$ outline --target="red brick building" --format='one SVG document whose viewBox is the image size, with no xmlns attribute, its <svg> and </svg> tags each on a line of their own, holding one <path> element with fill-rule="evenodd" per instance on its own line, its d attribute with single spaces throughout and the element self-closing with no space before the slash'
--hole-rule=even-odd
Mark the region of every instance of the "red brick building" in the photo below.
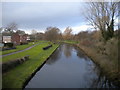
<svg viewBox="0 0 120 90">
<path fill-rule="evenodd" d="M 20 35 L 20 43 L 27 43 L 27 36 L 29 35 L 25 34 L 24 35 Z"/>
<path fill-rule="evenodd" d="M 27 41 L 28 35 L 26 34 L 21 35 L 17 33 L 15 33 L 11 36 L 9 36 L 9 39 L 8 36 L 3 36 L 3 43 L 8 43 L 8 39 L 9 40 L 9 44 L 10 42 L 13 43 L 15 44 L 13 45 L 21 45 L 19 44 L 27 43 Z"/>
<path fill-rule="evenodd" d="M 11 42 L 15 44 L 13 45 L 20 45 L 20 35 L 16 33 L 12 35 L 11 38 Z"/>
</svg>

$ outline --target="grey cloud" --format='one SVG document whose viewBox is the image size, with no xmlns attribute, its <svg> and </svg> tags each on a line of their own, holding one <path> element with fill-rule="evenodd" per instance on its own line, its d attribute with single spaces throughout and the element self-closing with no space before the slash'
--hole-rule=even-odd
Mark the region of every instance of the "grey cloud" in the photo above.
<svg viewBox="0 0 120 90">
<path fill-rule="evenodd" d="M 80 11 L 81 4 L 79 3 L 24 3 L 26 2 L 22 3 L 14 3 L 10 2 L 12 3 L 3 3 L 3 25 L 5 26 L 11 22 L 16 22 L 19 26 L 21 28 L 32 28 L 30 29 L 35 28 L 42 29 L 48 26 L 56 26 L 61 28 L 72 25 L 76 25 L 75 24 L 80 22 L 84 22 L 83 18 L 80 15 L 81 9 Z"/>
</svg>

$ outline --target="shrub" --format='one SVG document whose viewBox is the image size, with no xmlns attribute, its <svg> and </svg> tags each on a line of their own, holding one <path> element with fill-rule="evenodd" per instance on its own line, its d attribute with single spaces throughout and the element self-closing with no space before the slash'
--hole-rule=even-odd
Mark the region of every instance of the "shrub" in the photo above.
<svg viewBox="0 0 120 90">
<path fill-rule="evenodd" d="M 22 45 L 29 44 L 27 42 L 21 42 L 20 45 Z"/>
<path fill-rule="evenodd" d="M 12 48 L 14 45 L 13 43 L 4 43 L 4 47 Z"/>
<path fill-rule="evenodd" d="M 89 47 L 93 45 L 92 41 L 85 39 L 83 40 L 81 40 L 80 43 L 82 45 Z"/>
<path fill-rule="evenodd" d="M 118 39 L 114 38 L 113 38 L 109 40 L 108 40 L 105 46 L 107 55 L 108 55 L 110 60 L 114 63 L 118 64 Z"/>
</svg>

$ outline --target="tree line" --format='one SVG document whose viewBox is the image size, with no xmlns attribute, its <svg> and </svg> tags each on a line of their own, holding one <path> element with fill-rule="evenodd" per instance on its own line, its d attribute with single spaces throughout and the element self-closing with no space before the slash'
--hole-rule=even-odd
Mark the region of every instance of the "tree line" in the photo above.
<svg viewBox="0 0 120 90">
<path fill-rule="evenodd" d="M 72 28 L 68 27 L 66 27 L 65 31 L 62 33 L 60 29 L 56 27 L 47 27 L 44 33 L 38 32 L 36 30 L 32 30 L 32 33 L 30 35 L 31 40 L 47 40 L 51 41 L 64 40 L 78 40 L 76 41 L 85 39 L 87 40 L 88 38 L 92 40 L 93 39 L 91 38 L 95 36 L 94 34 L 96 33 L 96 37 L 99 37 L 101 41 L 102 40 L 106 42 L 107 41 L 113 37 L 118 33 L 120 32 L 118 31 L 114 31 L 115 24 L 115 20 L 118 16 L 118 9 L 119 3 L 111 1 L 112 2 L 89 2 L 89 3 L 87 2 L 85 9 L 86 12 L 83 13 L 84 16 L 89 23 L 91 25 L 96 29 L 94 30 L 98 30 L 99 31 L 87 32 L 89 31 L 84 31 L 79 33 L 75 35 L 72 34 Z M 15 33 L 21 34 L 25 34 L 25 31 L 19 30 L 18 30 L 17 26 L 19 26 L 15 23 L 12 23 L 10 24 L 4 28 L 4 31 L 1 27 L 0 29 L 0 33 L 2 30 L 2 34 L 5 35 L 9 35 Z M 91 36 L 92 34 L 93 36 Z"/>
</svg>

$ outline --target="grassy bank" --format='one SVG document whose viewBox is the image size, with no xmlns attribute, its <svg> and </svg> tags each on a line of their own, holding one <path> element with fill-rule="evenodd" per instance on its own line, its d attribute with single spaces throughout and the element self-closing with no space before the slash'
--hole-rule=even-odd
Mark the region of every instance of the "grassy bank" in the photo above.
<svg viewBox="0 0 120 90">
<path fill-rule="evenodd" d="M 46 59 L 53 53 L 58 46 L 57 44 L 53 44 L 53 47 L 52 47 L 47 50 L 43 50 L 42 48 L 50 44 L 48 43 L 44 43 L 39 45 L 38 45 L 27 51 L 25 51 L 21 53 L 19 53 L 15 55 L 10 55 L 11 57 L 10 56 L 9 60 L 17 58 L 22 56 L 29 55 L 30 55 L 30 60 L 27 61 L 20 65 L 8 72 L 3 74 L 2 79 L 3 77 L 3 88 L 22 88 L 23 86 L 23 85 L 28 78 L 28 76 L 29 78 L 34 71 L 35 73 L 35 71 L 39 66 L 43 64 Z M 4 57 L 3 61 L 6 60 L 4 61 L 9 61 L 5 58 Z"/>
<path fill-rule="evenodd" d="M 72 44 L 76 45 L 86 53 L 86 55 L 90 57 L 92 61 L 93 61 L 100 67 L 102 72 L 100 72 L 104 74 L 102 75 L 106 75 L 107 78 L 112 81 L 115 85 L 120 86 L 120 74 L 119 70 L 120 70 L 118 58 L 119 57 L 118 48 L 120 45 L 120 40 L 118 38 L 114 37 L 109 40 L 105 42 L 97 40 L 90 40 L 85 38 L 85 41 L 83 38 L 81 41 L 77 42 L 67 41 L 62 41 L 65 43 Z"/>
<path fill-rule="evenodd" d="M 120 72 L 117 70 L 119 69 L 118 64 L 119 64 L 118 61 L 118 51 L 117 53 L 118 48 L 118 44 L 117 39 L 111 40 L 113 39 L 109 40 L 106 44 L 102 45 L 104 44 L 100 44 L 98 45 L 102 48 L 100 48 L 96 46 L 91 45 L 93 46 L 88 45 L 90 46 L 88 46 L 80 44 L 76 45 L 83 50 L 98 66 L 99 64 L 99 66 L 104 74 L 106 75 L 109 80 L 110 80 L 115 84 L 119 86 L 120 86 L 119 84 L 120 82 Z"/>
<path fill-rule="evenodd" d="M 20 45 L 16 46 L 16 49 L 9 50 L 1 51 L 2 52 L 2 56 L 3 55 L 14 52 L 22 50 L 27 48 L 37 43 L 39 42 L 37 42 L 33 44 L 33 42 L 31 42 L 29 43 L 24 45 Z M 41 42 L 42 42 L 42 41 L 41 40 Z"/>
<path fill-rule="evenodd" d="M 62 42 L 70 44 L 78 44 L 80 42 L 76 41 L 66 40 L 64 41 L 62 41 Z"/>
<path fill-rule="evenodd" d="M 16 58 L 20 58 L 26 55 L 30 55 L 31 58 L 32 52 L 30 51 L 34 51 L 35 47 L 34 47 L 32 48 L 29 50 L 28 50 L 14 54 L 7 56 L 6 56 L 2 58 L 2 62 L 5 62 L 16 59 Z M 36 44 L 39 43 L 43 43 L 41 42 L 37 42 Z"/>
</svg>

